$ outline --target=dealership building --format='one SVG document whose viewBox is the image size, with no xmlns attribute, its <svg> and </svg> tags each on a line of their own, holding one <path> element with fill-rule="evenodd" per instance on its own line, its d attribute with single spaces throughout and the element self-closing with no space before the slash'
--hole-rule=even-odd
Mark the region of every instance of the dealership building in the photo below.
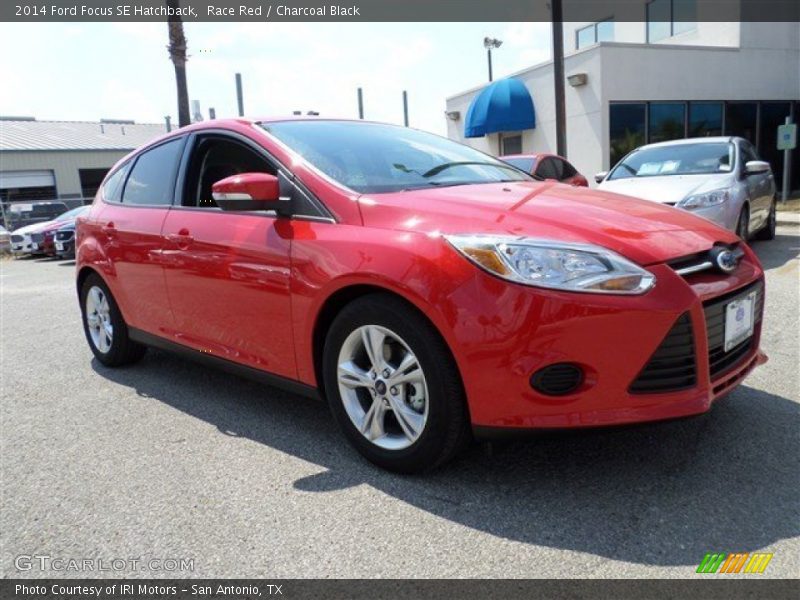
<svg viewBox="0 0 800 600">
<path fill-rule="evenodd" d="M 0 117 L 0 199 L 5 204 L 24 201 L 60 199 L 69 205 L 78 204 L 93 197 L 108 170 L 121 158 L 135 148 L 166 132 L 166 124 L 140 124 L 133 121 L 104 119 L 98 122 L 42 121 L 31 117 Z"/>
<path fill-rule="evenodd" d="M 628 152 L 641 144 L 680 138 L 723 135 L 742 136 L 755 144 L 762 158 L 771 163 L 779 188 L 783 171 L 783 153 L 777 150 L 777 129 L 789 116 L 794 123 L 800 120 L 800 25 L 793 23 L 688 22 L 673 11 L 695 4 L 684 0 L 642 0 L 642 22 L 616 22 L 613 17 L 594 23 L 564 23 L 566 133 L 567 157 L 587 177 L 609 168 Z M 446 113 L 449 137 L 495 155 L 521 153 L 556 152 L 556 136 L 553 62 L 549 61 L 513 74 L 510 78 L 467 90 L 448 98 Z M 800 191 L 800 151 L 793 158 L 791 189 Z M 495 60 L 502 60 L 502 48 L 495 51 Z"/>
</svg>

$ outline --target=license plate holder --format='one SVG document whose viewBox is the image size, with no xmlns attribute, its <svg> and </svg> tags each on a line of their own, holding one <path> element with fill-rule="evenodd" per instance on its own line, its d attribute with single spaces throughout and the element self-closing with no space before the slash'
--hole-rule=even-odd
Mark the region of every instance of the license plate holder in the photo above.
<svg viewBox="0 0 800 600">
<path fill-rule="evenodd" d="M 61 251 L 64 249 L 64 246 L 62 242 L 56 242 L 55 244 L 56 250 Z"/>
<path fill-rule="evenodd" d="M 734 300 L 727 304 L 725 308 L 725 324 L 724 351 L 727 352 L 742 342 L 748 339 L 753 335 L 754 327 L 754 316 L 756 293 L 751 291 L 750 293 Z"/>
</svg>

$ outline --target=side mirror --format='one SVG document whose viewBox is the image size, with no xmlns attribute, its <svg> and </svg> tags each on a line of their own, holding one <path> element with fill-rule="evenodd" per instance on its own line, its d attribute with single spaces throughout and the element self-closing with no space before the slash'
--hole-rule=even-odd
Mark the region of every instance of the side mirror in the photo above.
<svg viewBox="0 0 800 600">
<path fill-rule="evenodd" d="M 770 171 L 770 166 L 768 162 L 756 160 L 757 161 L 748 161 L 745 165 L 745 174 L 749 175 L 765 173 Z"/>
<path fill-rule="evenodd" d="M 280 187 L 278 178 L 270 174 L 253 172 L 234 175 L 215 182 L 212 186 L 212 195 L 218 206 L 224 211 L 245 211 L 274 210 L 279 216 L 288 216 L 292 214 L 290 198 L 281 199 L 280 194 Z"/>
<path fill-rule="evenodd" d="M 600 184 L 605 178 L 608 174 L 608 171 L 602 171 L 600 172 L 599 172 L 594 175 L 594 179 L 597 184 Z"/>
</svg>

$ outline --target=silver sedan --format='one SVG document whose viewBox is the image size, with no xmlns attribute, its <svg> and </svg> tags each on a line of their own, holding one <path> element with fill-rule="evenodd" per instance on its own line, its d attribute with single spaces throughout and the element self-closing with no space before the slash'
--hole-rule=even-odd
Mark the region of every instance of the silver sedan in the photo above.
<svg viewBox="0 0 800 600">
<path fill-rule="evenodd" d="M 774 239 L 776 225 L 775 204 L 776 188 L 769 163 L 760 160 L 750 141 L 736 137 L 709 137 L 677 140 L 647 145 L 632 151 L 609 172 L 598 173 L 595 177 L 601 189 L 670 205 L 693 212 L 737 233 L 744 240 L 756 235 L 761 239 Z"/>
</svg>

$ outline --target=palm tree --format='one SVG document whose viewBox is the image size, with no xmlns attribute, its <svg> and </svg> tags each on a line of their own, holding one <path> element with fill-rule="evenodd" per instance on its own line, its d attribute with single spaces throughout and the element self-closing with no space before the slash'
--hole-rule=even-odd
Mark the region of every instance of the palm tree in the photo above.
<svg viewBox="0 0 800 600">
<path fill-rule="evenodd" d="M 174 66 L 176 82 L 178 106 L 178 114 L 179 128 L 190 124 L 190 118 L 188 89 L 186 71 L 187 51 L 187 41 L 185 36 L 181 17 L 176 14 L 168 18 L 169 43 L 168 47 L 170 58 Z M 177 13 L 179 0 L 167 0 L 166 4 L 174 9 L 173 13 Z"/>
</svg>

